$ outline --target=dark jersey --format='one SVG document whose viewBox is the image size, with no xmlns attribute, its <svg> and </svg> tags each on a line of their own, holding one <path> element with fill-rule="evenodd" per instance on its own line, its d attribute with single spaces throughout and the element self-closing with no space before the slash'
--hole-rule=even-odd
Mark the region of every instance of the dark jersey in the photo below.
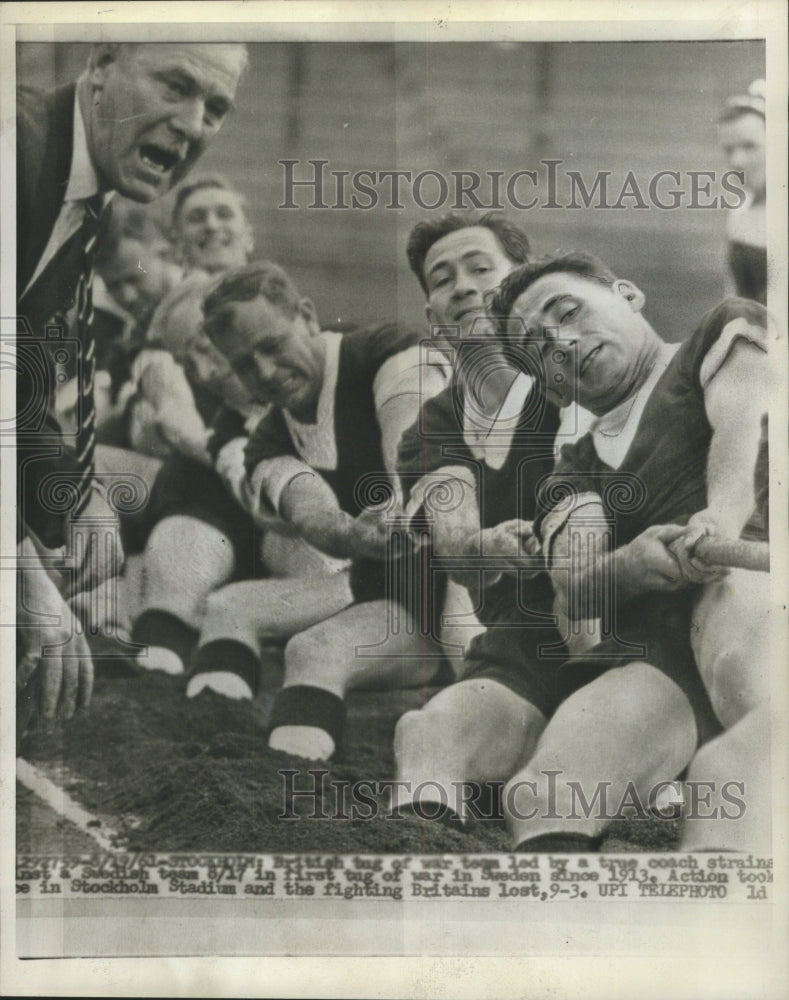
<svg viewBox="0 0 789 1000">
<path fill-rule="evenodd" d="M 766 328 L 766 311 L 757 302 L 731 298 L 706 314 L 692 336 L 680 346 L 649 396 L 633 439 L 618 469 L 614 469 L 599 458 L 590 432 L 576 443 L 564 446 L 555 472 L 544 485 L 542 497 L 562 494 L 598 494 L 616 527 L 616 546 L 626 544 L 653 524 L 686 524 L 690 517 L 707 506 L 706 467 L 712 432 L 705 409 L 704 386 L 724 362 L 737 339 L 743 338 L 762 344 Z M 554 514 L 549 515 L 546 503 L 537 520 L 545 535 L 554 533 L 557 523 Z"/>
<path fill-rule="evenodd" d="M 505 430 L 495 428 L 487 442 L 485 459 L 475 457 L 465 425 L 465 416 L 469 402 L 461 382 L 454 379 L 446 389 L 423 405 L 418 422 L 404 434 L 399 450 L 398 465 L 406 503 L 421 477 L 444 468 L 460 465 L 472 472 L 477 484 L 477 494 L 482 529 L 516 518 L 530 520 L 534 517 L 537 485 L 554 467 L 554 443 L 559 423 L 559 413 L 555 406 L 546 402 L 534 385 L 525 398 L 519 414 Z"/>
<path fill-rule="evenodd" d="M 389 324 L 372 330 L 355 331 L 343 335 L 340 344 L 336 383 L 330 417 L 336 460 L 334 465 L 311 463 L 333 489 L 342 510 L 355 516 L 366 506 L 364 483 L 370 475 L 385 479 L 386 474 L 374 393 L 374 382 L 380 368 L 389 358 L 419 343 L 420 334 Z M 304 448 L 279 408 L 273 407 L 254 429 L 246 450 L 246 468 L 250 476 L 261 461 L 284 457 L 304 458 Z"/>
<path fill-rule="evenodd" d="M 462 466 L 474 475 L 482 530 L 515 518 L 530 520 L 535 516 L 537 487 L 553 468 L 555 439 L 560 424 L 558 408 L 546 402 L 535 384 L 525 392 L 519 413 L 508 420 L 496 422 L 482 449 L 473 445 L 471 425 L 481 423 L 460 379 L 454 379 L 446 389 L 423 405 L 418 422 L 404 434 L 399 451 L 398 467 L 405 497 L 413 510 L 422 478 L 441 469 Z M 472 641 L 469 658 L 502 661 L 500 646 L 506 646 L 520 674 L 522 663 L 533 658 L 537 644 L 560 644 L 560 637 L 553 627 L 552 605 L 553 593 L 549 576 L 545 573 L 520 579 L 507 575 L 496 581 L 488 580 L 482 591 L 483 606 L 476 608 L 477 619 L 490 630 Z"/>
<path fill-rule="evenodd" d="M 382 488 L 393 496 L 396 487 L 386 470 L 376 404 L 376 378 L 385 362 L 408 349 L 418 347 L 421 335 L 390 324 L 375 329 L 355 331 L 341 335 L 333 394 L 324 386 L 318 408 L 319 414 L 315 432 L 323 436 L 326 458 L 316 457 L 301 437 L 299 425 L 289 421 L 280 408 L 272 408 L 256 427 L 246 447 L 246 469 L 253 484 L 256 469 L 263 468 L 269 460 L 292 458 L 310 465 L 322 476 L 332 489 L 342 510 L 353 516 L 382 499 Z M 387 563 L 371 560 L 355 560 L 351 570 L 351 588 L 357 602 L 375 600 L 389 594 L 402 604 L 429 611 L 433 604 L 423 599 L 418 549 L 412 550 L 410 540 L 406 539 L 406 554 L 394 562 L 403 569 L 400 578 L 415 581 L 406 594 L 403 585 L 392 589 L 387 578 Z M 418 391 L 418 377 L 415 372 L 414 391 Z M 276 508 L 278 497 L 271 497 Z"/>
</svg>

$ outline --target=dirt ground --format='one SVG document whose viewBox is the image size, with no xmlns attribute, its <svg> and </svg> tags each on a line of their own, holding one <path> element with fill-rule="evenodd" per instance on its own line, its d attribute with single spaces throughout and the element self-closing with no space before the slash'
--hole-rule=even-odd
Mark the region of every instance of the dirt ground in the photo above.
<svg viewBox="0 0 789 1000">
<path fill-rule="evenodd" d="M 264 702 L 236 703 L 206 691 L 190 702 L 184 698 L 184 682 L 164 675 L 145 674 L 137 677 L 99 678 L 90 710 L 48 732 L 38 728 L 27 735 L 20 752 L 86 808 L 119 832 L 118 847 L 129 850 L 245 852 L 410 853 L 499 852 L 510 848 L 501 820 L 476 820 L 463 831 L 414 817 L 392 819 L 382 807 L 374 819 L 350 818 L 348 802 L 331 782 L 375 781 L 393 776 L 392 738 L 396 721 L 404 711 L 421 706 L 432 690 L 353 694 L 350 699 L 345 744 L 332 762 L 320 765 L 268 750 L 263 725 Z M 53 853 L 87 848 L 87 838 L 39 804 L 22 788 L 17 801 L 17 841 L 19 851 Z M 662 819 L 633 819 L 614 822 L 601 849 L 608 852 L 672 850 L 676 845 L 676 823 Z M 289 808 L 298 818 L 284 819 L 286 781 L 299 790 L 322 783 L 318 807 L 313 800 L 294 800 Z M 328 772 L 322 776 L 306 773 L 316 767 Z M 282 776 L 281 771 L 298 771 L 294 777 Z"/>
</svg>

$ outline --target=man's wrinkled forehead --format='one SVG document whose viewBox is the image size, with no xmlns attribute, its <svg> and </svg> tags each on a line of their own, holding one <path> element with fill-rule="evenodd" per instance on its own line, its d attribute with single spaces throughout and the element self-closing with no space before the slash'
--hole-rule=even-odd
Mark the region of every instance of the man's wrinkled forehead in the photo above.
<svg viewBox="0 0 789 1000">
<path fill-rule="evenodd" d="M 277 304 L 272 303 L 261 293 L 251 299 L 239 300 L 228 303 L 230 318 L 222 333 L 223 339 L 235 342 L 242 340 L 257 341 L 269 336 L 273 328 L 290 320 Z"/>
<path fill-rule="evenodd" d="M 239 43 L 141 43 L 122 47 L 123 56 L 140 67 L 162 71 L 179 69 L 188 73 L 207 88 L 219 84 L 229 92 L 227 96 L 232 98 L 247 59 L 245 47 Z"/>
<path fill-rule="evenodd" d="M 454 263 L 466 257 L 479 253 L 509 260 L 496 235 L 491 229 L 483 226 L 474 226 L 452 231 L 435 242 L 427 251 L 424 268 L 426 277 L 441 266 Z"/>
<path fill-rule="evenodd" d="M 521 319 L 530 330 L 538 330 L 543 326 L 556 325 L 557 309 L 568 299 L 586 299 L 597 290 L 605 288 L 602 282 L 573 273 L 559 271 L 540 276 L 517 298 L 512 308 L 511 317 Z"/>
</svg>

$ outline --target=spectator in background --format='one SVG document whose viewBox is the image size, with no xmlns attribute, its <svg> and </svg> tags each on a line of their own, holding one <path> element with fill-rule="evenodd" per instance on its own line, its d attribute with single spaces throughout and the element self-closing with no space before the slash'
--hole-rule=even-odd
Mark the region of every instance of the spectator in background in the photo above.
<svg viewBox="0 0 789 1000">
<path fill-rule="evenodd" d="M 180 187 L 177 193 L 172 219 L 172 235 L 178 257 L 187 273 L 198 270 L 212 275 L 245 264 L 254 249 L 253 231 L 247 217 L 244 197 L 225 178 L 217 174 L 197 176 Z"/>
<path fill-rule="evenodd" d="M 747 94 L 730 98 L 718 120 L 718 139 L 731 169 L 743 172 L 746 201 L 741 207 L 730 211 L 727 220 L 727 234 L 729 246 L 729 265 L 737 295 L 766 304 L 767 288 L 766 221 L 766 149 L 765 80 L 757 80 L 752 83 Z"/>
</svg>

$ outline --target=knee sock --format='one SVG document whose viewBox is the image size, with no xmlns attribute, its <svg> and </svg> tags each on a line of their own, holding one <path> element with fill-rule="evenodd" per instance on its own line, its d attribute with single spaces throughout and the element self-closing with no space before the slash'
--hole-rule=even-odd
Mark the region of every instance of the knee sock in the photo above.
<svg viewBox="0 0 789 1000">
<path fill-rule="evenodd" d="M 251 699 L 256 689 L 259 661 L 257 654 L 245 644 L 232 639 L 215 639 L 198 648 L 193 661 L 193 670 L 187 689 L 187 697 L 195 697 L 205 686 L 229 697 Z"/>
<path fill-rule="evenodd" d="M 344 727 L 346 712 L 345 703 L 340 697 L 322 688 L 306 685 L 295 685 L 280 690 L 277 694 L 271 714 L 270 723 L 271 731 L 269 741 L 269 748 L 310 759 L 328 759 L 334 752 L 340 741 Z"/>
<path fill-rule="evenodd" d="M 173 614 L 159 609 L 148 609 L 141 614 L 135 623 L 132 632 L 132 641 L 155 647 L 161 647 L 173 653 L 180 659 L 182 666 L 189 661 L 198 638 L 198 631 Z M 140 665 L 146 666 L 143 653 Z"/>
</svg>

